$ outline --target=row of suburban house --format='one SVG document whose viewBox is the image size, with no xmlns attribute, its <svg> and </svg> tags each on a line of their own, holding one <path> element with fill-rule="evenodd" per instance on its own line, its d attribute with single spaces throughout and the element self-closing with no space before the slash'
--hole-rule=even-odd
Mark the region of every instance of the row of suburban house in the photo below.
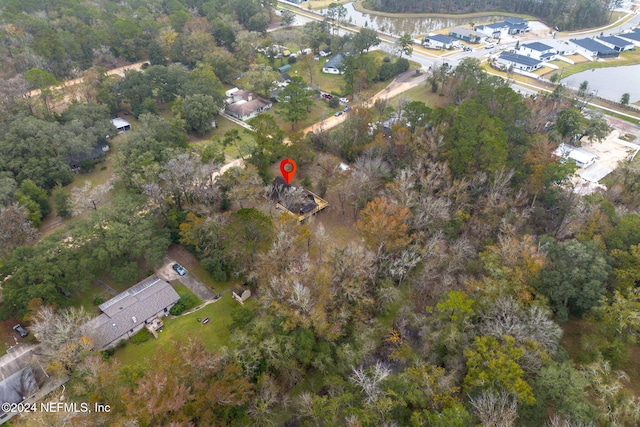
<svg viewBox="0 0 640 427">
<path fill-rule="evenodd" d="M 567 42 L 563 42 L 556 40 L 550 40 L 543 42 L 534 42 L 522 45 L 512 52 L 501 52 L 496 59 L 496 63 L 505 68 L 511 68 L 523 71 L 531 72 L 543 66 L 545 62 L 549 62 L 567 55 L 579 54 L 590 60 L 596 60 L 600 58 L 613 58 L 618 57 L 620 52 L 633 49 L 640 44 L 640 29 L 636 28 L 630 32 L 619 34 L 615 36 L 603 36 L 592 38 L 572 39 Z"/>
<path fill-rule="evenodd" d="M 501 38 L 508 35 L 514 35 L 526 33 L 530 31 L 529 24 L 525 19 L 511 17 L 499 22 L 476 26 L 472 29 L 461 27 L 452 28 L 449 33 L 450 38 L 464 41 L 468 43 L 480 43 L 483 39 L 490 38 Z M 443 48 L 447 49 L 451 45 L 451 41 L 444 41 L 445 45 Z"/>
<path fill-rule="evenodd" d="M 248 90 L 243 90 L 236 88 L 225 91 L 226 101 L 225 112 L 233 117 L 243 121 L 246 121 L 270 109 L 273 105 L 272 101 L 254 93 Z M 330 57 L 322 67 L 322 72 L 329 74 L 343 74 L 345 58 L 343 54 L 339 53 Z M 281 84 L 277 87 L 284 87 L 290 82 L 291 78 L 287 72 L 291 68 L 288 64 L 279 68 Z M 327 50 L 321 52 L 329 51 Z"/>
<path fill-rule="evenodd" d="M 640 45 L 640 28 L 635 28 L 632 31 L 609 36 L 601 36 L 593 38 L 575 39 L 571 39 L 570 42 L 576 45 L 576 52 L 590 60 L 596 60 L 602 58 L 613 58 L 618 57 L 620 52 L 631 50 Z"/>
</svg>

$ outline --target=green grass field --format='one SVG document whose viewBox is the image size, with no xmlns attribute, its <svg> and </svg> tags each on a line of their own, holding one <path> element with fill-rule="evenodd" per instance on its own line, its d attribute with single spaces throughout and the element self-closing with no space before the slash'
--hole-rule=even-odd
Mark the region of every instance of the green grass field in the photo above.
<svg viewBox="0 0 640 427">
<path fill-rule="evenodd" d="M 230 332 L 228 327 L 231 323 L 231 313 L 241 307 L 237 302 L 232 299 L 231 294 L 227 292 L 219 301 L 210 304 L 193 313 L 172 318 L 164 318 L 164 327 L 159 333 L 159 339 L 151 339 L 141 344 L 127 343 L 124 347 L 117 350 L 114 357 L 121 365 L 151 365 L 154 356 L 159 349 L 171 351 L 174 340 L 185 340 L 190 337 L 199 339 L 207 349 L 214 352 L 221 347 L 230 345 Z M 202 319 L 209 318 L 210 322 L 206 324 L 198 322 L 198 318 Z M 249 308 L 256 301 L 250 300 L 245 303 Z"/>
</svg>

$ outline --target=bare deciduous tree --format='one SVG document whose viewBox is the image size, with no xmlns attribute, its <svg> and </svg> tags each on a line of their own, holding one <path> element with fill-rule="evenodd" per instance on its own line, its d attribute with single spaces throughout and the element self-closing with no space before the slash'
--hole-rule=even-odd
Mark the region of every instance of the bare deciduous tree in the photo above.
<svg viewBox="0 0 640 427">
<path fill-rule="evenodd" d="M 595 423 L 589 422 L 576 421 L 564 418 L 564 417 L 557 414 L 554 414 L 545 425 L 545 427 L 595 427 Z"/>
<path fill-rule="evenodd" d="M 82 307 L 78 309 L 71 307 L 56 312 L 51 306 L 43 306 L 38 311 L 33 322 L 32 331 L 40 343 L 38 355 L 42 357 L 55 374 L 69 373 L 73 371 L 75 364 L 93 347 L 93 341 L 90 336 L 92 332 L 88 323 L 91 317 Z"/>
<path fill-rule="evenodd" d="M 518 417 L 517 410 L 517 400 L 507 392 L 503 391 L 499 393 L 489 390 L 483 390 L 479 395 L 471 398 L 470 402 L 474 410 L 475 415 L 477 416 L 483 426 L 500 427 L 513 427 Z"/>
<path fill-rule="evenodd" d="M 32 225 L 28 218 L 29 212 L 17 204 L 13 204 L 5 208 L 0 209 L 0 256 L 4 256 L 8 254 L 14 249 L 19 246 L 27 244 L 36 240 L 38 236 L 38 231 Z"/>
<path fill-rule="evenodd" d="M 81 214 L 89 210 L 97 210 L 97 207 L 105 200 L 106 194 L 112 189 L 112 177 L 103 183 L 93 186 L 90 181 L 85 182 L 84 186 L 78 188 L 74 188 L 71 192 L 71 201 L 73 208 L 73 215 L 76 216 Z"/>
<path fill-rule="evenodd" d="M 354 384 L 360 388 L 365 393 L 365 401 L 369 404 L 373 404 L 381 392 L 380 385 L 390 374 L 391 372 L 390 368 L 381 362 L 379 361 L 370 368 L 366 369 L 361 366 L 357 368 L 352 368 L 352 374 L 349 379 Z"/>
</svg>

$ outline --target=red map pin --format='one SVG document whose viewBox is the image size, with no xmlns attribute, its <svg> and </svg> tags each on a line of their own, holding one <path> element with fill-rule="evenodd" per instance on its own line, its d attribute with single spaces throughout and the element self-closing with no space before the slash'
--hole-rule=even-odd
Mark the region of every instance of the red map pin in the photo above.
<svg viewBox="0 0 640 427">
<path fill-rule="evenodd" d="M 297 168 L 296 162 L 289 158 L 285 158 L 280 164 L 280 170 L 287 184 L 289 184 L 295 175 Z"/>
</svg>

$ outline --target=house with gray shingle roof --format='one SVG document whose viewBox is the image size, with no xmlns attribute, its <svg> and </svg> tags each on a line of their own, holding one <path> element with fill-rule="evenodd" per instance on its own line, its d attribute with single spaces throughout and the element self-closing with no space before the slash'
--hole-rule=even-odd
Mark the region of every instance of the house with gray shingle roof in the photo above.
<svg viewBox="0 0 640 427">
<path fill-rule="evenodd" d="M 322 69 L 322 73 L 337 74 L 344 74 L 343 68 L 344 68 L 345 57 L 341 52 L 330 57 L 325 64 Z"/>
<path fill-rule="evenodd" d="M 627 40 L 631 42 L 636 46 L 640 46 L 640 30 L 638 29 L 633 29 L 635 30 L 629 32 L 618 34 L 616 36 L 625 40 Z"/>
<path fill-rule="evenodd" d="M 596 38 L 597 41 L 603 44 L 608 47 L 620 52 L 628 50 L 632 50 L 634 48 L 634 44 L 630 41 L 614 36 L 601 36 Z"/>
<path fill-rule="evenodd" d="M 94 349 L 102 349 L 115 346 L 121 341 L 129 338 L 148 325 L 152 325 L 157 318 L 166 316 L 171 308 L 180 298 L 170 283 L 155 276 L 151 276 L 100 305 L 101 315 L 89 322 L 89 336 L 94 340 Z"/>
<path fill-rule="evenodd" d="M 542 43 L 538 42 L 533 42 L 531 43 L 523 44 L 517 49 L 517 53 L 521 55 L 527 56 L 543 61 L 550 61 L 556 58 L 558 52 L 552 47 Z"/>
<path fill-rule="evenodd" d="M 436 34 L 434 35 L 427 36 L 423 38 L 423 43 L 439 48 L 445 49 L 449 49 L 458 43 L 457 39 L 452 37 L 440 34 Z"/>
<path fill-rule="evenodd" d="M 496 63 L 501 65 L 507 69 L 512 67 L 515 69 L 526 71 L 534 71 L 542 66 L 542 61 L 531 57 L 526 56 L 508 52 L 501 52 L 499 56 L 495 59 Z"/>
<path fill-rule="evenodd" d="M 595 60 L 599 58 L 614 58 L 619 56 L 619 52 L 591 38 L 586 38 L 582 39 L 570 39 L 570 42 L 576 46 L 576 51 L 590 60 Z"/>
<path fill-rule="evenodd" d="M 483 38 L 481 34 L 463 27 L 457 27 L 449 31 L 449 36 L 471 43 L 478 43 Z"/>
<path fill-rule="evenodd" d="M 226 112 L 230 115 L 244 121 L 248 120 L 269 109 L 273 106 L 272 102 L 248 90 L 238 90 L 233 93 L 231 97 L 227 101 Z"/>
</svg>

